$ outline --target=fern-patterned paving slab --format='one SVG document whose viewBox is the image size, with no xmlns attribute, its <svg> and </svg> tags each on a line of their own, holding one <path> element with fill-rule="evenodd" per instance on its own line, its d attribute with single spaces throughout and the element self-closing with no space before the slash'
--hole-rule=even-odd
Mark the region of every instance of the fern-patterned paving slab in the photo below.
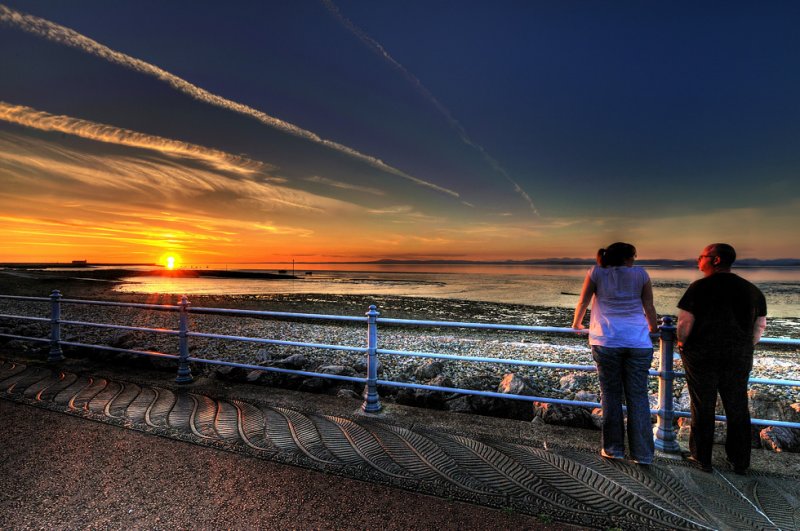
<svg viewBox="0 0 800 531">
<path fill-rule="evenodd" d="M 176 439 L 388 485 L 536 515 L 546 513 L 561 521 L 601 528 L 616 527 L 628 529 L 800 529 L 800 481 L 795 477 L 751 473 L 743 477 L 717 471 L 710 475 L 679 463 L 660 460 L 650 467 L 602 459 L 599 455 L 575 449 L 546 449 L 496 440 L 477 439 L 422 427 L 410 429 L 365 416 L 348 417 L 316 414 L 236 400 L 225 400 L 184 389 L 173 390 L 31 366 L 0 360 L 0 397 L 11 400 Z"/>
</svg>

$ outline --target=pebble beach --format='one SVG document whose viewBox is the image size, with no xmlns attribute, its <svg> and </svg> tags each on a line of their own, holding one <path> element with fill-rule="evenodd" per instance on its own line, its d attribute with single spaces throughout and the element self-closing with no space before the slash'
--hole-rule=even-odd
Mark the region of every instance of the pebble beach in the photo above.
<svg viewBox="0 0 800 531">
<path fill-rule="evenodd" d="M 414 297 L 314 294 L 272 295 L 192 295 L 191 307 L 240 309 L 327 315 L 362 316 L 373 303 L 384 318 L 568 327 L 572 311 L 562 308 Z M 379 344 L 380 349 L 584 365 L 594 365 L 585 335 L 428 327 L 379 325 Z M 190 329 L 197 332 L 363 348 L 366 344 L 366 328 L 363 323 L 348 323 L 320 320 L 306 321 L 190 314 Z M 441 373 L 453 387 L 494 391 L 505 374 L 512 372 L 527 379 L 534 387 L 555 398 L 573 398 L 580 392 L 598 395 L 595 375 L 579 371 L 503 364 L 441 360 Z M 363 376 L 363 354 L 359 352 L 192 338 L 189 355 L 198 358 L 267 365 L 299 353 L 304 357 L 304 370 L 314 371 L 327 366 L 353 367 L 353 375 Z M 24 274 L 4 272 L 0 276 L 0 293 L 43 296 L 57 287 L 65 298 L 88 299 L 155 304 L 176 304 L 177 296 L 169 294 L 143 295 L 117 292 L 113 289 L 118 280 L 108 273 L 109 278 L 75 280 L 66 273 L 28 272 Z M 105 322 L 140 327 L 177 329 L 176 313 L 64 303 L 61 318 L 74 321 Z M 75 325 L 63 328 L 62 340 L 113 345 L 177 355 L 177 340 L 174 336 L 127 332 Z M 800 380 L 800 350 L 792 347 L 758 346 L 752 377 Z M 423 384 L 416 369 L 429 360 L 414 356 L 381 355 L 381 379 Z M 0 299 L 0 313 L 45 316 L 48 310 L 45 304 Z M 754 384 L 753 388 L 787 404 L 800 402 L 800 389 L 793 387 L 769 387 Z M 791 337 L 798 319 L 783 319 L 769 323 L 766 337 Z M 32 335 L 47 336 L 45 325 L 29 324 L 22 327 Z M 571 375 L 581 383 L 564 389 L 562 378 Z M 651 393 L 656 394 L 657 379 L 651 379 Z M 6 319 L 0 325 L 7 333 L 11 326 Z M 657 351 L 652 366 L 658 369 Z M 676 371 L 681 369 L 680 360 L 676 360 Z M 676 398 L 683 390 L 676 385 Z"/>
</svg>

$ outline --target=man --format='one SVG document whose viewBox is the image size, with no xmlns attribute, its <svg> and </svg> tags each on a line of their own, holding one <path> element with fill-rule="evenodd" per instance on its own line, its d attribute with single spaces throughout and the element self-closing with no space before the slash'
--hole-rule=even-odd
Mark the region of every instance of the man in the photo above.
<svg viewBox="0 0 800 531">
<path fill-rule="evenodd" d="M 749 282 L 729 271 L 736 258 L 735 250 L 728 244 L 716 243 L 706 246 L 698 258 L 698 269 L 704 274 L 703 278 L 692 283 L 678 303 L 679 312 L 677 330 L 678 347 L 683 363 L 691 401 L 690 461 L 706 472 L 711 472 L 712 449 L 715 425 L 715 410 L 718 391 L 728 420 L 726 447 L 727 459 L 737 474 L 744 474 L 750 463 L 751 433 L 747 391 L 747 384 L 752 367 L 754 346 L 759 341 L 766 326 L 766 301 L 761 291 Z"/>
</svg>

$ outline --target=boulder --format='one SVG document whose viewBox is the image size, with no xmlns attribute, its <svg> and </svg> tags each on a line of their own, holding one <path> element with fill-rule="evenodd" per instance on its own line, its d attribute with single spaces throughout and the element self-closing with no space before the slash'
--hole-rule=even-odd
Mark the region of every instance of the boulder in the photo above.
<svg viewBox="0 0 800 531">
<path fill-rule="evenodd" d="M 576 371 L 560 378 L 559 383 L 560 390 L 566 394 L 571 394 L 586 390 L 595 389 L 598 385 L 597 376 L 593 373 L 582 371 Z"/>
<path fill-rule="evenodd" d="M 417 381 L 426 381 L 431 380 L 442 374 L 443 366 L 441 362 L 437 361 L 429 361 L 416 368 L 414 375 Z"/>
<path fill-rule="evenodd" d="M 273 362 L 272 365 L 276 367 L 288 369 L 293 370 L 302 370 L 307 364 L 307 359 L 301 354 L 294 354 L 285 358 Z"/>
<path fill-rule="evenodd" d="M 362 396 L 357 393 L 351 389 L 339 389 L 336 396 L 340 398 L 348 398 L 358 400 L 363 400 Z"/>
<path fill-rule="evenodd" d="M 795 429 L 783 427 L 771 426 L 760 431 L 759 436 L 762 447 L 775 452 L 800 452 L 800 429 Z"/>
<path fill-rule="evenodd" d="M 316 372 L 327 374 L 343 376 L 355 376 L 355 371 L 350 367 L 339 365 L 326 365 L 320 367 Z"/>
<path fill-rule="evenodd" d="M 365 356 L 353 365 L 353 368 L 356 374 L 360 376 L 367 376 L 367 357 Z M 383 365 L 379 359 L 377 362 L 377 374 L 383 374 Z"/>
<path fill-rule="evenodd" d="M 749 405 L 752 418 L 767 419 L 792 422 L 800 422 L 800 404 L 788 404 L 782 396 L 775 394 L 775 390 L 759 390 L 753 389 L 748 392 L 749 400 Z"/>
<path fill-rule="evenodd" d="M 445 392 L 425 389 L 400 388 L 396 396 L 397 403 L 419 407 L 425 407 L 433 409 L 445 409 L 447 399 L 449 394 Z M 425 383 L 428 385 L 444 387 L 453 387 L 452 381 L 445 376 L 441 375 Z"/>
<path fill-rule="evenodd" d="M 228 381 L 246 382 L 248 378 L 248 372 L 242 368 L 223 365 L 215 367 L 213 374 L 215 378 Z"/>
<path fill-rule="evenodd" d="M 542 419 L 545 423 L 550 424 L 582 428 L 596 428 L 595 422 L 589 409 L 581 407 L 539 402 L 534 402 L 534 416 Z"/>
</svg>

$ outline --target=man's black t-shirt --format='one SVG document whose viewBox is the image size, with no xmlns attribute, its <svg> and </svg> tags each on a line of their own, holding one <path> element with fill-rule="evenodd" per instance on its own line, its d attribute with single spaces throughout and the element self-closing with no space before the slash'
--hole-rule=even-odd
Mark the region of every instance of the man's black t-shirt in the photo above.
<svg viewBox="0 0 800 531">
<path fill-rule="evenodd" d="M 686 343 L 687 347 L 705 350 L 710 348 L 741 347 L 752 346 L 754 324 L 757 317 L 766 316 L 767 311 L 765 297 L 758 288 L 746 280 L 732 273 L 727 272 L 713 274 L 692 283 L 678 303 L 678 307 L 693 314 L 696 319 Z"/>
</svg>

